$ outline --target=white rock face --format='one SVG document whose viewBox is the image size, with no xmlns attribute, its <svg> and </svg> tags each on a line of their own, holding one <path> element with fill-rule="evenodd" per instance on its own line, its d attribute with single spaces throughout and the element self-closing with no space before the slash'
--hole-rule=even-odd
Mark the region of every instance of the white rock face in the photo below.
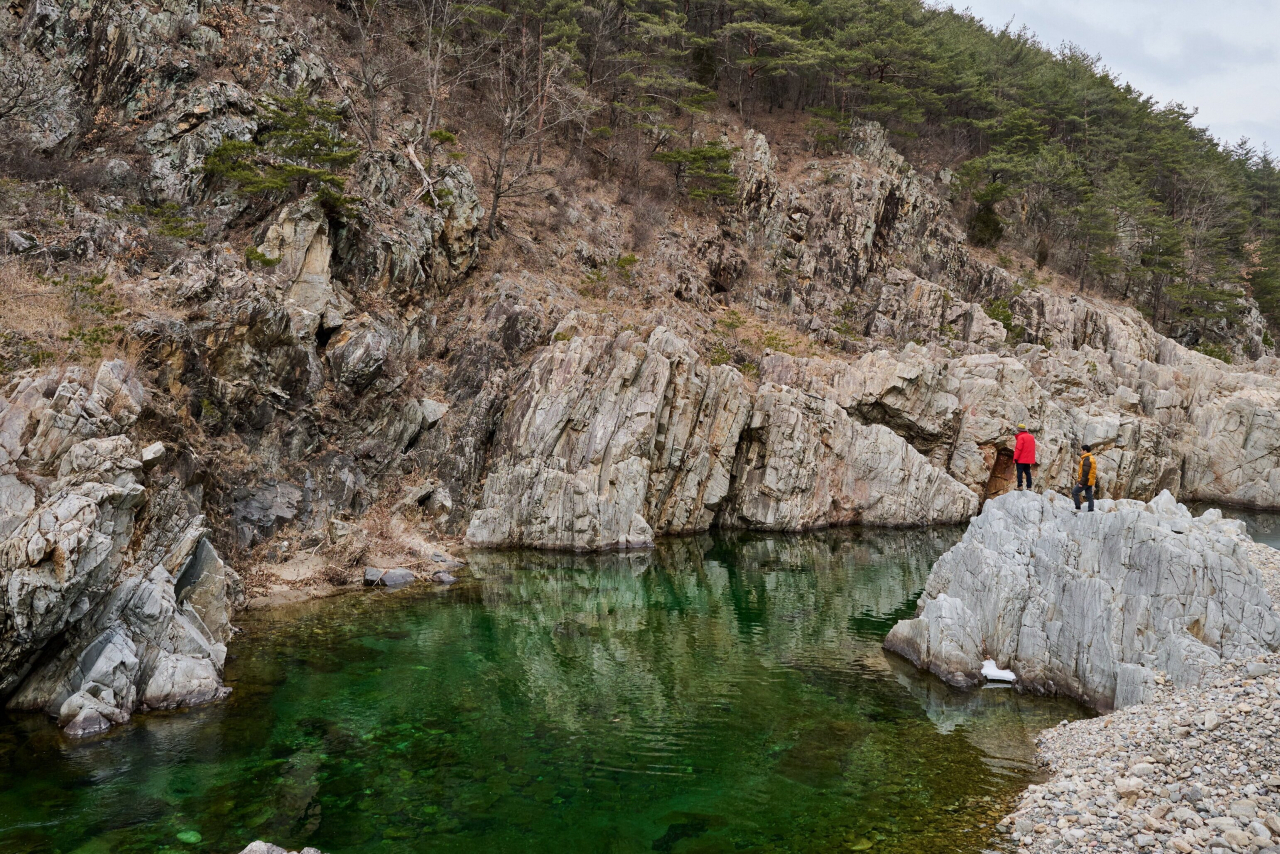
<svg viewBox="0 0 1280 854">
<path fill-rule="evenodd" d="M 884 426 L 859 424 L 832 400 L 766 382 L 757 393 L 749 427 L 734 468 L 730 502 L 717 521 L 724 527 L 792 531 L 858 523 L 886 526 L 923 525 L 959 522 L 977 512 L 978 496 L 934 466 L 903 439 Z"/>
<path fill-rule="evenodd" d="M 793 531 L 860 522 L 888 526 L 923 525 L 961 521 L 976 512 L 979 498 L 886 427 L 861 424 L 834 399 L 776 383 L 765 383 L 752 394 L 735 368 L 708 365 L 685 339 L 660 326 L 645 341 L 633 332 L 581 334 L 578 315 L 563 320 L 553 342 L 536 359 L 504 416 L 480 509 L 473 515 L 466 538 L 474 545 L 593 550 L 650 546 L 655 535 L 700 532 L 713 526 Z"/>
<path fill-rule="evenodd" d="M 900 621 L 887 637 L 884 646 L 959 687 L 979 684 L 984 658 L 1013 671 L 1023 689 L 1069 695 L 1104 710 L 1142 702 L 1152 690 L 1157 669 L 1178 685 L 1197 685 L 1204 671 L 1221 660 L 1251 656 L 1280 647 L 1280 626 L 1258 572 L 1248 557 L 1243 524 L 1211 511 L 1196 519 L 1166 491 L 1149 503 L 1103 500 L 1095 513 L 1076 513 L 1069 498 L 1016 491 L 989 501 L 958 544 L 938 559 L 920 601 L 917 618 Z"/>
<path fill-rule="evenodd" d="M 220 679 L 230 632 L 229 613 L 239 581 L 208 543 L 204 516 L 158 511 L 162 519 L 136 543 L 137 516 L 148 503 L 143 458 L 155 465 L 160 456 L 153 447 L 143 454 L 123 433 L 141 407 L 142 390 L 119 362 L 104 364 L 91 383 L 84 370 L 19 379 L 0 406 L 0 435 L 5 455 L 0 464 L 0 692 L 9 708 L 46 712 L 75 737 L 93 735 L 127 720 L 135 710 L 199 705 L 226 695 Z"/>
<path fill-rule="evenodd" d="M 900 354 L 876 351 L 852 362 L 773 355 L 763 359 L 763 378 L 831 399 L 861 422 L 885 424 L 954 478 L 984 498 L 1002 494 L 1015 484 L 1012 452 L 1018 424 L 1026 422 L 1037 437 L 1036 483 L 1067 492 L 1073 484 L 1078 447 L 1083 441 L 1099 445 L 1097 456 L 1106 496 L 1151 499 L 1162 489 L 1177 485 L 1179 465 L 1162 426 L 1136 412 L 1112 412 L 1096 403 L 1073 405 L 1051 394 L 1026 361 L 1009 355 L 978 354 L 949 358 L 940 352 L 909 344 Z"/>
<path fill-rule="evenodd" d="M 739 373 L 728 366 L 708 367 L 683 339 L 660 327 L 645 341 L 633 333 L 579 336 L 557 342 L 536 359 L 522 389 L 510 406 L 496 444 L 499 456 L 486 480 L 482 508 L 473 515 L 466 537 L 476 545 L 594 550 L 651 545 L 655 531 L 672 534 L 706 529 L 728 491 L 734 451 L 751 404 Z"/>
</svg>

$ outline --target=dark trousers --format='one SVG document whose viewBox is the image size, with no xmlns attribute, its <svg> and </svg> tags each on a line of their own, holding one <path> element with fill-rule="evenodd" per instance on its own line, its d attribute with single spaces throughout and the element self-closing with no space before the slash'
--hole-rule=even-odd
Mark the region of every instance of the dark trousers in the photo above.
<svg viewBox="0 0 1280 854">
<path fill-rule="evenodd" d="M 1023 478 L 1025 474 L 1027 488 L 1032 488 L 1032 475 L 1031 470 L 1032 464 L 1022 463 L 1016 463 L 1017 479 L 1017 485 L 1020 490 L 1023 485 Z"/>
<path fill-rule="evenodd" d="M 1083 493 L 1088 502 L 1089 511 L 1093 512 L 1095 508 L 1094 501 L 1094 487 L 1091 485 L 1078 484 L 1073 488 L 1072 495 L 1077 510 L 1081 509 L 1081 493 Z"/>
</svg>

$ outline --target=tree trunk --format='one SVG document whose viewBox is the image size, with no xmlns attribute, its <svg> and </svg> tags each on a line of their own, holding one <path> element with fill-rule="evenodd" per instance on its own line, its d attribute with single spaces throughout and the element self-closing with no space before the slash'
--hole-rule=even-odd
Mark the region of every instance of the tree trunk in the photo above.
<svg viewBox="0 0 1280 854">
<path fill-rule="evenodd" d="M 504 131 L 501 137 L 499 150 L 494 167 L 493 178 L 493 188 L 491 202 L 491 208 L 487 228 L 487 234 L 490 239 L 496 239 L 498 209 L 502 194 L 502 183 L 504 178 L 508 147 L 508 134 Z"/>
</svg>

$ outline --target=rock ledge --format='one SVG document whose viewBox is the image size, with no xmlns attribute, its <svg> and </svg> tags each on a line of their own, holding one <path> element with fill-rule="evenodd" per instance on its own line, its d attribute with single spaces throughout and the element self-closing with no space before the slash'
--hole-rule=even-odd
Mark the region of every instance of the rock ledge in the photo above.
<svg viewBox="0 0 1280 854">
<path fill-rule="evenodd" d="M 980 684 L 983 661 L 988 658 L 1015 673 L 1022 690 L 1071 696 L 1103 711 L 1139 703 L 1153 695 L 1159 671 L 1178 687 L 1199 685 L 1205 673 L 1223 660 L 1258 656 L 1280 646 L 1280 627 L 1259 573 L 1250 558 L 1243 524 L 1212 510 L 1197 519 L 1166 491 L 1149 503 L 1127 500 L 1098 502 L 1098 513 L 1076 513 L 1069 498 L 1016 491 L 989 501 L 958 544 L 940 558 L 932 572 L 914 619 L 900 621 L 885 639 L 885 647 L 961 688 Z"/>
</svg>

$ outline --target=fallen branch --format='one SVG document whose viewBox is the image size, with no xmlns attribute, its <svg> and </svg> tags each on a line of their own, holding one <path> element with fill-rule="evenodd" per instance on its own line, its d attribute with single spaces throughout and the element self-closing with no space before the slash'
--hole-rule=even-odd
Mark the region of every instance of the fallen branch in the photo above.
<svg viewBox="0 0 1280 854">
<path fill-rule="evenodd" d="M 406 151 L 410 160 L 417 170 L 423 182 L 423 188 L 417 193 L 417 198 L 421 198 L 423 193 L 429 193 L 435 206 L 439 207 L 440 203 L 434 192 L 433 185 L 428 173 L 416 155 L 415 147 L 415 143 L 411 141 L 406 141 Z"/>
</svg>

